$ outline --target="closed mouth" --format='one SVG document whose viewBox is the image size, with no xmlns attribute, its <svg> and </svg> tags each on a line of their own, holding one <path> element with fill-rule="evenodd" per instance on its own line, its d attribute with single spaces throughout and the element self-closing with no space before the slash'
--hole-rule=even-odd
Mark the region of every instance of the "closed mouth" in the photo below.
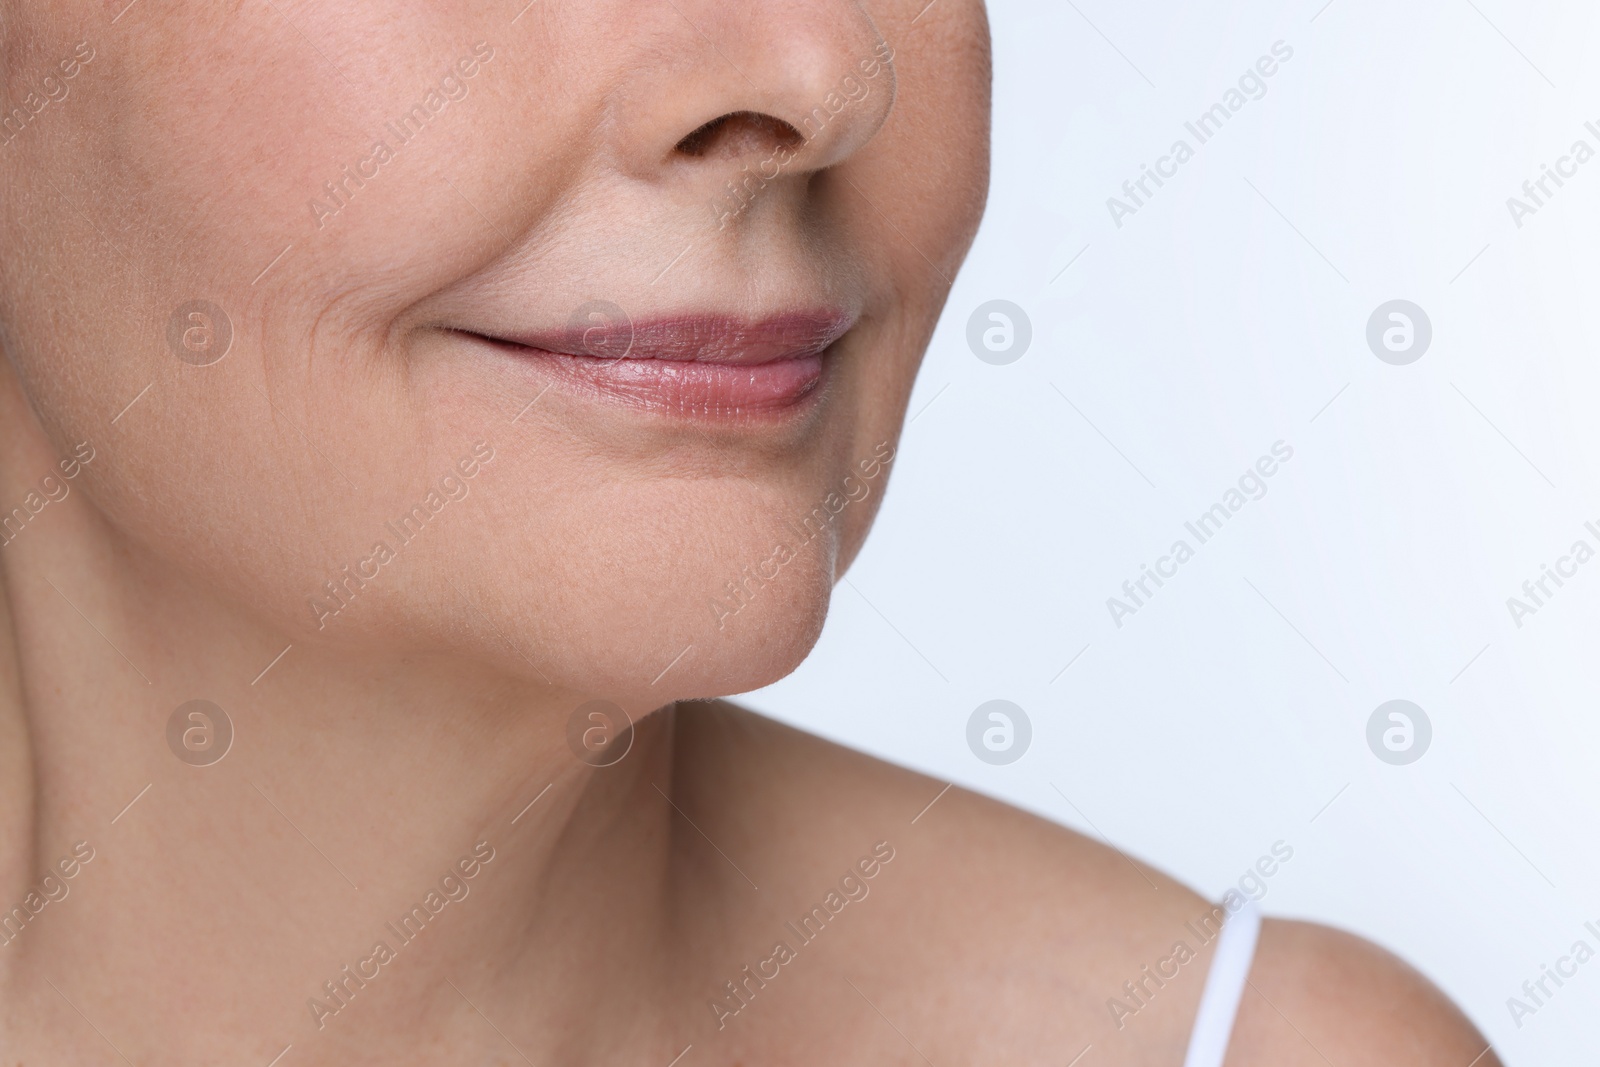
<svg viewBox="0 0 1600 1067">
<path fill-rule="evenodd" d="M 745 419 L 782 416 L 806 405 L 822 388 L 835 344 L 854 325 L 852 317 L 833 309 L 781 313 L 754 320 L 727 315 L 680 315 L 634 322 L 608 304 L 609 314 L 599 311 L 553 330 L 456 331 L 484 341 L 580 392 L 661 414 L 700 419 Z"/>
</svg>

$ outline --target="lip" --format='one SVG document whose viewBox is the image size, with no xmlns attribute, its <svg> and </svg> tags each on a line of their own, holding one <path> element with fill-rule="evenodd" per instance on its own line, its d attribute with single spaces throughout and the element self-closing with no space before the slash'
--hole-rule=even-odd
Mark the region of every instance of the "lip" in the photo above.
<svg viewBox="0 0 1600 1067">
<path fill-rule="evenodd" d="M 566 326 L 552 330 L 466 331 L 581 392 L 659 414 L 711 420 L 782 416 L 807 405 L 821 390 L 829 364 L 830 348 L 853 326 L 853 317 L 834 309 L 791 311 L 754 320 L 719 314 L 688 314 L 633 321 L 613 305 L 596 305 L 590 314 L 577 314 Z"/>
</svg>

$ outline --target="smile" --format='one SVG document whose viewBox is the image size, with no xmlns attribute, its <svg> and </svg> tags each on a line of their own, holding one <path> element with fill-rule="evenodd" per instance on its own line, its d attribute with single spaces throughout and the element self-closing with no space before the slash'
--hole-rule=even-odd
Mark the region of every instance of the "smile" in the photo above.
<svg viewBox="0 0 1600 1067">
<path fill-rule="evenodd" d="M 853 326 L 853 318 L 838 310 L 791 311 L 753 321 L 726 315 L 685 315 L 635 322 L 620 314 L 598 314 L 550 331 L 459 331 L 489 344 L 574 391 L 662 415 L 709 420 L 783 417 L 806 407 L 821 393 L 837 341 Z"/>
</svg>

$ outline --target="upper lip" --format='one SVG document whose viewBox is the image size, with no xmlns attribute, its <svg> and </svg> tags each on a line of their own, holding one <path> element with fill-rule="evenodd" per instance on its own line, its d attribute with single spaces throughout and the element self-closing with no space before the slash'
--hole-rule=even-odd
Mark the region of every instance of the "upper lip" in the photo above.
<svg viewBox="0 0 1600 1067">
<path fill-rule="evenodd" d="M 684 314 L 637 321 L 619 315 L 598 315 L 587 322 L 581 319 L 554 330 L 481 332 L 481 336 L 549 353 L 615 359 L 656 359 L 747 366 L 788 359 L 800 359 L 820 354 L 852 327 L 854 317 L 836 309 L 789 311 L 756 319 L 721 314 Z"/>
</svg>

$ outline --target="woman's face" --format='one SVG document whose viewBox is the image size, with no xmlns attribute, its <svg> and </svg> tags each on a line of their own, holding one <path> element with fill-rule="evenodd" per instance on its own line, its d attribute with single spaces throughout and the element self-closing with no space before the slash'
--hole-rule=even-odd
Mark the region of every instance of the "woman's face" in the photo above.
<svg viewBox="0 0 1600 1067">
<path fill-rule="evenodd" d="M 472 655 L 539 682 L 642 706 L 757 687 L 793 668 L 817 636 L 833 581 L 858 548 L 882 494 L 919 358 L 977 223 L 987 187 L 988 61 L 984 11 L 975 0 L 918 2 L 658 0 L 454 0 L 399 6 L 288 0 L 108 0 L 95 4 L 7 1 L 0 25 L 6 115 L 0 129 L 0 338 L 13 379 L 58 457 L 86 441 L 96 454 L 76 483 L 129 546 L 125 564 L 238 611 L 241 624 L 285 627 L 295 642 Z"/>
</svg>

